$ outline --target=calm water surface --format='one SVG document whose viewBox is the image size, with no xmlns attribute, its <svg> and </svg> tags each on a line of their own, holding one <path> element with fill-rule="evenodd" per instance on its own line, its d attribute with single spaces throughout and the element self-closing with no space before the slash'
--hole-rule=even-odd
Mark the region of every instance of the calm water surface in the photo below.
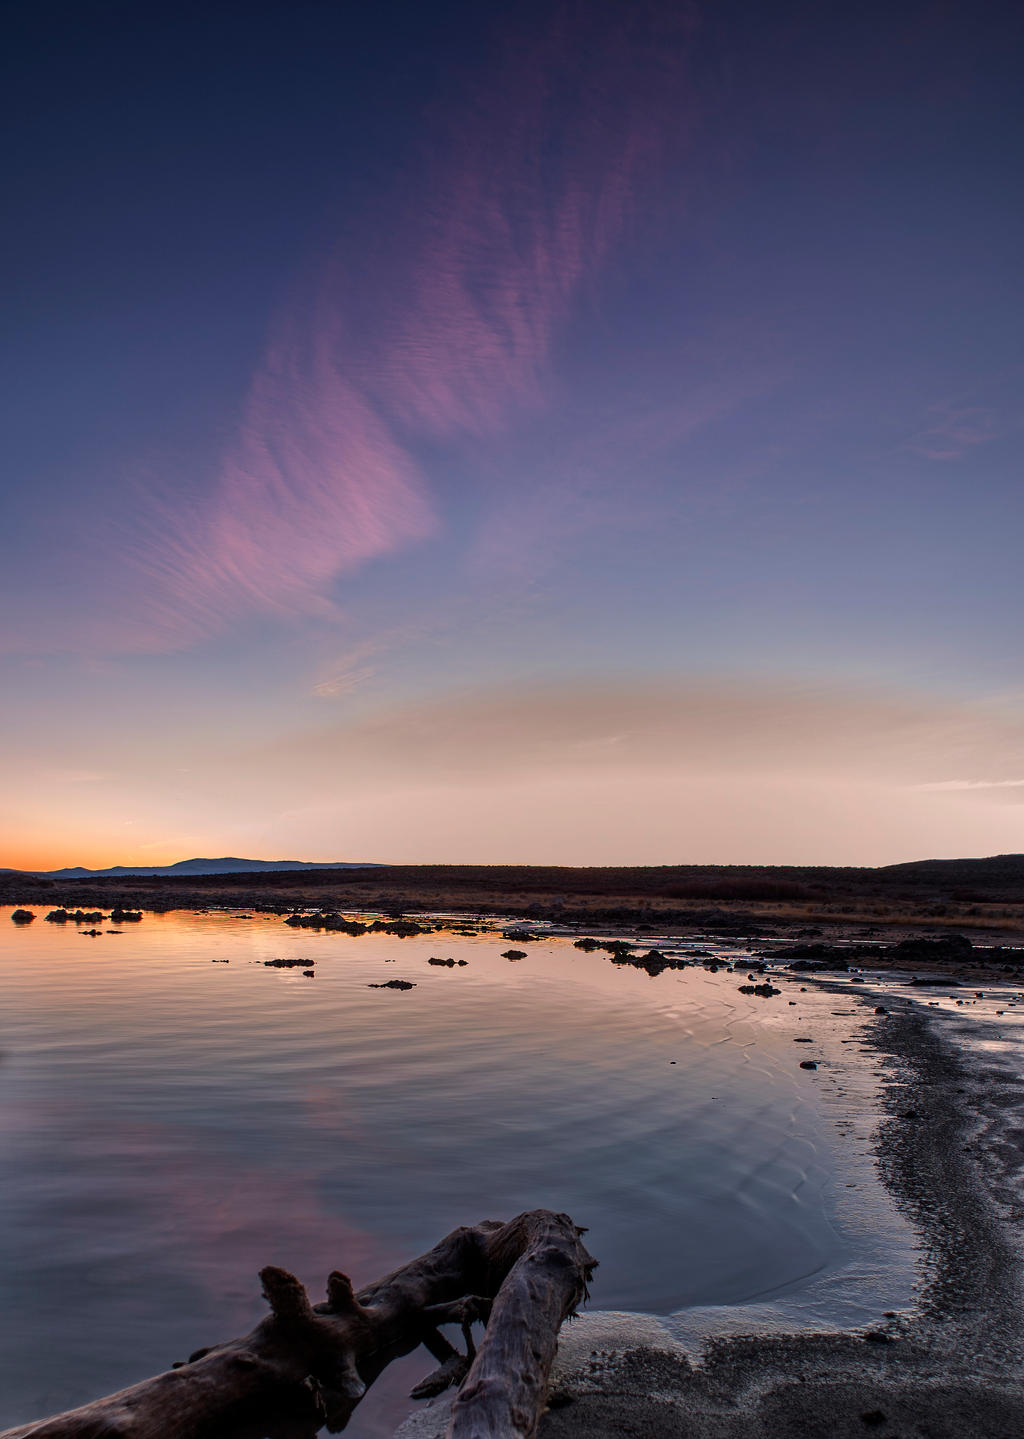
<svg viewBox="0 0 1024 1439">
<path fill-rule="evenodd" d="M 866 1139 L 835 1111 L 848 1092 L 834 1073 L 800 1071 L 797 1033 L 854 1033 L 830 997 L 788 986 L 772 1001 L 739 994 L 745 975 L 689 969 L 652 978 L 556 939 L 525 945 L 527 959 L 508 962 L 500 935 L 344 936 L 288 929 L 277 916 L 163 915 L 91 939 L 73 925 L 13 925 L 0 909 L 0 1119 L 4 1150 L 0 1216 L 0 1269 L 8 1321 L 0 1341 L 0 1427 L 23 1422 L 136 1381 L 200 1346 L 244 1331 L 262 1315 L 257 1270 L 270 1262 L 297 1272 L 319 1298 L 328 1271 L 340 1266 L 360 1284 L 426 1249 L 456 1225 L 546 1205 L 591 1227 L 587 1242 L 600 1260 L 593 1305 L 667 1313 L 693 1305 L 737 1304 L 788 1291 L 851 1262 L 861 1238 L 849 1203 L 850 1165 Z M 388 1433 L 407 1407 L 400 1397 L 433 1364 L 422 1351 L 381 1378 L 347 1432 L 365 1438 Z M 316 978 L 265 966 L 266 959 L 308 956 Z M 368 987 L 392 977 L 416 982 L 408 992 Z M 469 960 L 455 969 L 429 966 L 429 955 Z"/>
</svg>

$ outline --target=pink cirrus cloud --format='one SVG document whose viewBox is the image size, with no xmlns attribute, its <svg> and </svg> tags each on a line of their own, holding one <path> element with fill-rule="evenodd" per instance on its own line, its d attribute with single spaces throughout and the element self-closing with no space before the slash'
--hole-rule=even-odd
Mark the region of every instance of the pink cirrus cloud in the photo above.
<svg viewBox="0 0 1024 1439">
<path fill-rule="evenodd" d="M 685 6 L 668 22 L 643 3 L 609 21 L 571 7 L 557 5 L 548 28 L 536 38 L 507 37 L 500 60 L 433 140 L 431 153 L 444 159 L 425 163 L 413 256 L 384 329 L 387 342 L 370 357 L 368 373 L 375 398 L 403 425 L 430 435 L 489 435 L 504 428 L 516 413 L 542 408 L 550 401 L 552 353 L 579 297 L 636 218 L 671 149 L 688 127 L 681 64 L 693 18 Z"/>
<path fill-rule="evenodd" d="M 692 21 L 687 9 L 667 23 L 643 3 L 610 25 L 573 6 L 557 7 L 541 34 L 504 42 L 485 84 L 477 80 L 435 127 L 422 175 L 396 198 L 397 212 L 359 243 L 339 246 L 308 302 L 293 303 L 277 326 L 213 483 L 190 500 L 149 487 L 134 558 L 145 589 L 119 621 L 127 648 L 177 648 L 202 640 L 253 614 L 336 619 L 335 582 L 369 562 L 436 534 L 436 513 L 416 454 L 417 444 L 458 443 L 497 435 L 521 416 L 547 406 L 556 392 L 555 351 L 575 305 L 632 224 L 664 161 L 667 146 L 685 130 L 680 65 Z"/>
<path fill-rule="evenodd" d="M 269 348 L 262 368 L 253 381 L 238 434 L 225 455 L 216 486 L 183 514 L 179 503 L 161 502 L 155 515 L 152 536 L 137 557 L 151 581 L 147 619 L 156 632 L 187 643 L 255 610 L 288 616 L 331 613 L 329 591 L 334 579 L 373 559 L 430 535 L 435 524 L 418 468 L 334 361 L 330 334 L 322 328 L 304 336 L 294 321 Z"/>
<path fill-rule="evenodd" d="M 935 406 L 935 422 L 914 437 L 905 447 L 926 459 L 942 461 L 958 460 L 973 449 L 992 440 L 997 434 L 996 416 L 992 410 L 976 406 L 959 408 L 944 406 Z"/>
</svg>

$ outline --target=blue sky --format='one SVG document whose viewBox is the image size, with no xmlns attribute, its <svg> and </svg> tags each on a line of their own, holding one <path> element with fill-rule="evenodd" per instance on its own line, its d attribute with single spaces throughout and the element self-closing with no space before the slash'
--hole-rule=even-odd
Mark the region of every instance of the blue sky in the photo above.
<svg viewBox="0 0 1024 1439">
<path fill-rule="evenodd" d="M 6 161 L 4 380 L 6 553 L 1 582 L 7 696 L 2 864 L 161 862 L 192 853 L 439 861 L 860 863 L 1024 848 L 1021 643 L 1021 283 L 1019 13 L 1007 5 L 647 5 L 266 5 L 25 7 L 15 21 L 3 93 L 17 140 Z"/>
</svg>

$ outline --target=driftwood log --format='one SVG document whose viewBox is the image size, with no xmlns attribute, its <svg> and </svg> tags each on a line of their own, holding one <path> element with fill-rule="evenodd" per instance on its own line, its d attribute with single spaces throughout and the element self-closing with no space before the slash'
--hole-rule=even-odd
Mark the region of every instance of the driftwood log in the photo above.
<svg viewBox="0 0 1024 1439">
<path fill-rule="evenodd" d="M 336 1271 L 329 1276 L 326 1302 L 312 1305 L 302 1284 L 283 1269 L 265 1268 L 260 1275 L 271 1312 L 246 1336 L 194 1352 L 188 1361 L 150 1379 L 66 1413 L 6 1431 L 0 1439 L 312 1439 L 325 1424 L 330 1433 L 342 1431 L 369 1385 L 392 1360 L 424 1344 L 440 1366 L 412 1392 L 419 1399 L 461 1384 L 453 1406 L 449 1439 L 533 1439 L 546 1401 L 547 1383 L 560 1326 L 584 1297 L 595 1262 L 580 1242 L 583 1233 L 567 1215 L 534 1209 L 506 1223 L 488 1221 L 453 1231 L 431 1251 L 354 1294 L 348 1277 Z M 440 1332 L 439 1325 L 461 1324 L 467 1352 L 459 1352 Z M 487 1325 L 479 1350 L 475 1349 L 470 1326 L 480 1320 Z"/>
</svg>

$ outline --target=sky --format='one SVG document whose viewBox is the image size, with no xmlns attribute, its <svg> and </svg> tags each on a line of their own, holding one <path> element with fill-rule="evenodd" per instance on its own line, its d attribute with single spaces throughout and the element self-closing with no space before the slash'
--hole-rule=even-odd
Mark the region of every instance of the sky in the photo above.
<svg viewBox="0 0 1024 1439">
<path fill-rule="evenodd" d="M 10 16 L 0 90 L 9 142 L 4 155 L 2 465 L 0 865 L 21 868 L 170 862 L 193 855 L 394 862 L 859 864 L 1024 851 L 1024 489 L 1021 478 L 1024 98 L 1018 81 L 1024 10 L 995 3 L 743 3 L 313 3 L 77 4 L 19 5 Z"/>
</svg>

